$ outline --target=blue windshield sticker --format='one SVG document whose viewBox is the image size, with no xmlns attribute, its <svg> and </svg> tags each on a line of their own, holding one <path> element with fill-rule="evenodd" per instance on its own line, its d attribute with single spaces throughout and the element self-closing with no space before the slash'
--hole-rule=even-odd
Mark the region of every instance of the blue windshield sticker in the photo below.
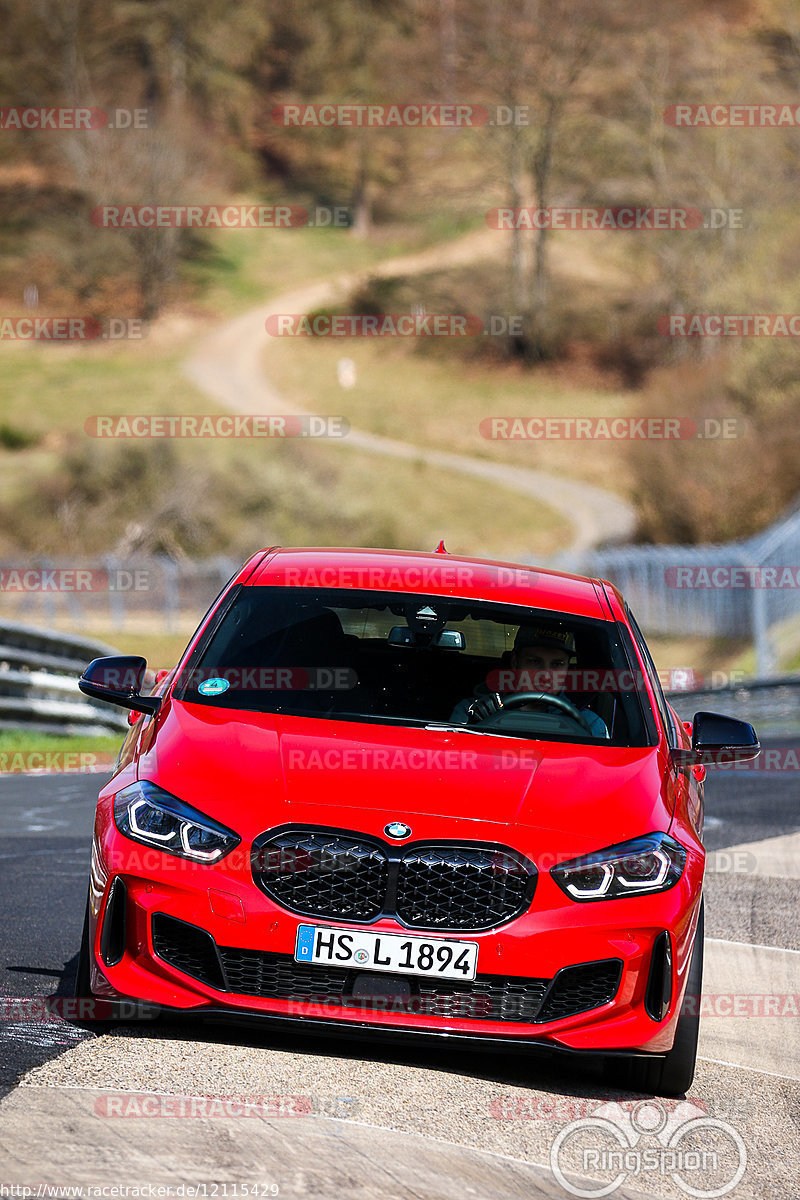
<svg viewBox="0 0 800 1200">
<path fill-rule="evenodd" d="M 208 696 L 215 696 L 224 693 L 230 686 L 229 681 L 221 677 L 214 677 L 203 681 L 198 686 L 198 690 L 201 695 Z"/>
</svg>

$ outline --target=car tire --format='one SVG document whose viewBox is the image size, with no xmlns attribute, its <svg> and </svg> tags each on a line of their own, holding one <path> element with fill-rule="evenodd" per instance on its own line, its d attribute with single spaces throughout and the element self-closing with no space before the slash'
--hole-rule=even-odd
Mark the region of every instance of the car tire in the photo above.
<svg viewBox="0 0 800 1200">
<path fill-rule="evenodd" d="M 90 960 L 89 929 L 90 925 L 89 900 L 87 895 L 82 934 L 73 993 L 76 998 L 87 998 L 91 996 L 90 983 Z"/>
<path fill-rule="evenodd" d="M 704 937 L 704 907 L 701 899 L 698 923 L 683 1004 L 688 1004 L 688 1011 L 682 1012 L 679 1018 L 672 1049 L 663 1056 L 649 1058 L 635 1057 L 606 1059 L 604 1070 L 605 1081 L 616 1086 L 666 1097 L 683 1096 L 692 1084 L 695 1072 L 700 1019 L 699 1013 L 702 988 Z"/>
<path fill-rule="evenodd" d="M 90 922 L 89 901 L 87 897 L 82 935 L 78 958 L 73 994 L 76 999 L 90 1000 L 94 998 L 90 983 L 91 973 Z M 98 1005 L 107 1016 L 77 1019 L 76 1024 L 90 1028 L 97 1034 L 111 1031 L 120 1024 L 129 1024 L 131 1020 L 130 1005 L 113 1000 L 100 999 Z M 143 1009 L 137 1019 L 152 1022 L 159 1019 L 160 1011 L 155 1005 L 150 1015 Z"/>
</svg>

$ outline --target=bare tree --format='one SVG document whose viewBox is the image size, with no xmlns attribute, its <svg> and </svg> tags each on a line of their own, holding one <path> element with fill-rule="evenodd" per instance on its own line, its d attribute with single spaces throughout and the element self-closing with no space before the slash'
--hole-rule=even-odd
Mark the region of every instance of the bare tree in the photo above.
<svg viewBox="0 0 800 1200">
<path fill-rule="evenodd" d="M 461 32 L 465 75 L 480 81 L 481 96 L 489 96 L 507 112 L 518 114 L 496 132 L 505 142 L 503 161 L 508 204 L 515 209 L 529 202 L 537 209 L 548 209 L 565 177 L 576 173 L 578 152 L 566 134 L 569 119 L 575 115 L 590 116 L 595 108 L 591 72 L 599 72 L 607 59 L 624 55 L 624 40 L 637 23 L 636 7 L 623 0 L 498 0 L 490 5 L 475 0 L 462 8 Z M 546 353 L 545 316 L 550 294 L 549 249 L 550 229 L 544 220 L 532 233 L 512 227 L 509 293 L 523 318 L 524 332 L 517 348 L 527 357 L 535 359 Z M 532 255 L 526 251 L 532 235 Z"/>
</svg>

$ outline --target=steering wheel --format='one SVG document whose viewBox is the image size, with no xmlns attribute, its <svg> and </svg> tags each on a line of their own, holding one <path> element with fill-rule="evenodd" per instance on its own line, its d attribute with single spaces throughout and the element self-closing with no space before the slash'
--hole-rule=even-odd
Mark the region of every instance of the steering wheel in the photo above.
<svg viewBox="0 0 800 1200">
<path fill-rule="evenodd" d="M 503 709 L 511 709 L 527 703 L 537 703 L 543 705 L 548 705 L 562 710 L 584 728 L 589 736 L 593 736 L 586 719 L 577 707 L 570 701 L 563 697 L 543 692 L 522 692 L 510 696 L 503 701 Z"/>
</svg>

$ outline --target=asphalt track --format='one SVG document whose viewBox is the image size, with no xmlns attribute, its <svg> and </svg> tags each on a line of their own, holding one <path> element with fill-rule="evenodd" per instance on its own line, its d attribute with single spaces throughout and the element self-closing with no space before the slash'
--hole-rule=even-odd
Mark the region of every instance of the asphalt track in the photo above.
<svg viewBox="0 0 800 1200">
<path fill-rule="evenodd" d="M 279 1195 L 285 1197 L 465 1197 L 568 1196 L 551 1171 L 553 1148 L 565 1126 L 599 1111 L 618 1126 L 639 1116 L 631 1142 L 637 1150 L 661 1145 L 645 1122 L 666 1121 L 667 1134 L 692 1116 L 705 1122 L 696 1137 L 728 1139 L 677 1175 L 629 1154 L 615 1197 L 729 1194 L 734 1197 L 796 1197 L 800 1165 L 800 774 L 779 768 L 713 772 L 707 788 L 706 967 L 699 1070 L 688 1100 L 641 1107 L 642 1096 L 607 1088 L 595 1074 L 565 1064 L 443 1048 L 399 1047 L 209 1026 L 128 1026 L 105 1036 L 62 1020 L 12 1020 L 0 1025 L 0 1196 L 3 1186 L 95 1187 L 164 1185 L 161 1195 L 181 1195 L 180 1184 L 199 1187 L 198 1196 Z M 0 997 L 42 997 L 71 994 L 85 894 L 93 804 L 101 776 L 0 777 Z M 299 1097 L 302 1115 L 286 1121 L 268 1110 L 249 1119 L 211 1113 L 203 1097 L 242 1096 Z M 730 1128 L 739 1139 L 743 1178 L 728 1189 L 735 1159 Z M 567 1157 L 558 1159 L 576 1189 L 584 1173 Z M 127 1097 L 129 1119 L 118 1121 L 103 1115 L 119 1114 L 120 1097 Z M 614 1171 L 591 1175 L 608 1182 Z"/>
</svg>

